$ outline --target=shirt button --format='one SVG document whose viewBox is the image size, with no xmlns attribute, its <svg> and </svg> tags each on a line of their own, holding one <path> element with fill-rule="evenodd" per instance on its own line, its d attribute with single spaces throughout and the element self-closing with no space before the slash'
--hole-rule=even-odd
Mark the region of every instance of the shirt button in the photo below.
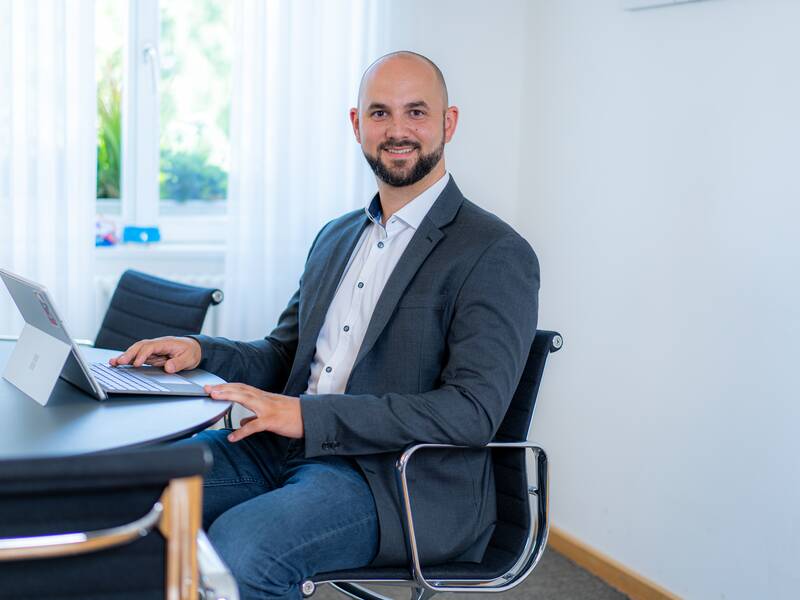
<svg viewBox="0 0 800 600">
<path fill-rule="evenodd" d="M 329 366 L 325 368 L 325 371 L 328 373 L 332 372 L 332 367 Z"/>
<path fill-rule="evenodd" d="M 358 288 L 362 288 L 364 287 L 364 283 L 362 282 L 358 282 L 357 286 Z"/>
<path fill-rule="evenodd" d="M 344 331 L 347 332 L 351 329 L 350 328 L 348 325 L 345 325 L 343 328 Z"/>
<path fill-rule="evenodd" d="M 379 247 L 377 248 L 382 248 L 384 247 L 384 243 L 381 241 L 382 242 L 378 242 L 377 246 Z"/>
</svg>

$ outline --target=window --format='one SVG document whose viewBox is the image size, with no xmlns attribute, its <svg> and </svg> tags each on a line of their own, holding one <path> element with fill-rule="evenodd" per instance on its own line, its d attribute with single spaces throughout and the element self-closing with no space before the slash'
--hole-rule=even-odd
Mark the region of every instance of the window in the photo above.
<svg viewBox="0 0 800 600">
<path fill-rule="evenodd" d="M 98 0 L 96 6 L 98 125 L 98 154 L 97 185 L 98 213 L 116 222 L 118 235 L 122 225 L 159 226 L 164 241 L 221 241 L 227 192 L 229 164 L 228 124 L 230 107 L 232 30 L 230 2 L 223 0 L 138 0 L 134 1 Z"/>
</svg>

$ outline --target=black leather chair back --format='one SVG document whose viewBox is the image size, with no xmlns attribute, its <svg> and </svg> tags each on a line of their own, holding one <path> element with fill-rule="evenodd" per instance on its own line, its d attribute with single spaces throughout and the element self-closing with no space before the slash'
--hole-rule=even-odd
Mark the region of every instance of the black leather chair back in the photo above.
<svg viewBox="0 0 800 600">
<path fill-rule="evenodd" d="M 493 448 L 492 453 L 497 499 L 497 509 L 498 519 L 495 530 L 479 569 L 481 576 L 488 578 L 504 574 L 514 564 L 526 542 L 530 525 L 529 494 L 527 487 L 525 453 L 515 450 Z M 547 358 L 551 352 L 557 351 L 562 345 L 561 335 L 556 332 L 538 330 L 521 378 L 508 410 L 496 434 L 494 441 L 499 442 L 523 441 L 527 439 Z"/>
<path fill-rule="evenodd" d="M 59 458 L 20 459 L 0 462 L 0 539 L 90 531 L 119 526 L 139 519 L 150 511 L 171 479 L 204 474 L 211 465 L 210 451 L 198 444 Z M 156 530 L 126 545 L 68 557 L 0 561 L 0 598 L 31 599 L 36 598 L 82 600 L 164 599 L 165 590 L 165 540 Z"/>
<path fill-rule="evenodd" d="M 527 439 L 547 358 L 551 352 L 557 351 L 561 346 L 561 336 L 557 332 L 538 330 L 536 334 L 522 375 L 509 407 L 493 441 L 500 442 L 520 441 Z"/>
<path fill-rule="evenodd" d="M 179 336 L 200 333 L 209 305 L 221 303 L 223 296 L 221 290 L 187 285 L 167 280 L 133 270 L 126 270 L 120 279 L 94 343 L 95 347 L 124 350 L 138 340 L 169 335 Z"/>
</svg>

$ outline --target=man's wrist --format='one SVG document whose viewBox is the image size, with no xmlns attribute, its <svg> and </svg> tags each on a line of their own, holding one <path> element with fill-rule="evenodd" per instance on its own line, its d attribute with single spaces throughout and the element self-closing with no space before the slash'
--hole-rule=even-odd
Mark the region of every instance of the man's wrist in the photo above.
<svg viewBox="0 0 800 600">
<path fill-rule="evenodd" d="M 202 346 L 198 340 L 192 337 L 188 336 L 183 338 L 191 342 L 194 348 L 195 357 L 196 361 L 195 361 L 198 367 L 202 359 L 203 354 L 202 350 Z"/>
<path fill-rule="evenodd" d="M 192 334 L 183 337 L 186 339 L 191 340 L 197 344 L 198 359 L 197 366 L 199 368 L 204 368 L 203 364 L 205 361 L 209 353 L 207 352 L 208 348 L 207 343 L 204 338 L 213 339 L 201 334 L 196 335 Z"/>
</svg>

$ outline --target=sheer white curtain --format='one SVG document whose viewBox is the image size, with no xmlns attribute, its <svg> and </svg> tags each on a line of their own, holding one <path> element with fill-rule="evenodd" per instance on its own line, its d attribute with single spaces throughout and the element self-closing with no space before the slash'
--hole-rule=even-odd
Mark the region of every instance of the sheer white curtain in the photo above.
<svg viewBox="0 0 800 600">
<path fill-rule="evenodd" d="M 60 308 L 73 336 L 93 337 L 93 239 L 96 159 L 94 51 L 94 0 L 0 0 L 0 266 L 45 284 Z M 4 287 L 0 285 L 0 333 L 18 334 L 22 323 Z"/>
<path fill-rule="evenodd" d="M 231 122 L 232 154 L 229 193 L 229 232 L 222 334 L 239 339 L 255 339 L 269 332 L 297 285 L 308 249 L 318 229 L 329 220 L 364 203 L 376 187 L 350 129 L 347 109 L 355 104 L 360 73 L 374 59 L 381 19 L 381 0 L 239 0 L 236 6 L 234 77 Z"/>
</svg>

